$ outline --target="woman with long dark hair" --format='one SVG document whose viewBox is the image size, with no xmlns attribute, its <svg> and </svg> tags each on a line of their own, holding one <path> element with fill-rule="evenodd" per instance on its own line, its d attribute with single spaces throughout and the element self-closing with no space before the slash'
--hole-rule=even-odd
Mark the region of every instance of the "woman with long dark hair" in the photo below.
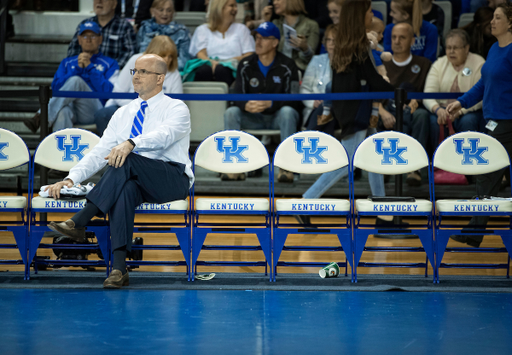
<svg viewBox="0 0 512 355">
<path fill-rule="evenodd" d="M 492 20 L 494 11 L 489 7 L 481 7 L 475 12 L 473 21 L 462 28 L 467 32 L 470 38 L 470 53 L 480 54 L 485 60 L 492 45 L 496 42 L 496 38 L 491 34 L 491 20 Z"/>
<path fill-rule="evenodd" d="M 345 0 L 342 5 L 337 34 L 335 38 L 335 47 L 331 64 L 333 70 L 332 93 L 373 91 L 377 92 L 393 91 L 394 87 L 384 80 L 375 68 L 366 29 L 370 27 L 373 16 L 370 0 Z M 372 100 L 335 100 L 332 104 L 332 113 L 342 129 L 342 137 L 341 141 L 351 159 L 359 143 L 363 141 L 368 133 L 375 133 L 375 129 L 370 127 L 370 116 L 378 116 L 372 112 Z M 328 173 L 324 173 L 306 192 L 302 197 L 306 198 L 318 198 L 322 195 L 339 180 L 348 174 L 348 168 L 346 167 Z M 369 173 L 369 181 L 373 196 L 385 196 L 383 176 L 379 174 Z M 374 128 L 377 122 L 372 122 Z"/>
<path fill-rule="evenodd" d="M 512 54 L 512 4 L 506 3 L 497 6 L 491 24 L 491 34 L 497 38 L 497 42 L 491 47 L 486 61 L 481 70 L 481 78 L 472 88 L 456 101 L 448 105 L 446 109 L 449 115 L 449 119 L 454 120 L 462 108 L 469 108 L 482 100 L 484 117 L 487 122 L 488 134 L 498 140 L 505 148 L 510 156 L 512 152 Z M 497 196 L 506 168 L 495 172 L 477 176 L 476 182 L 477 196 Z M 484 236 L 471 236 L 452 236 L 453 239 L 478 248 Z M 479 226 L 486 225 L 488 217 L 473 217 L 469 226 Z"/>
</svg>

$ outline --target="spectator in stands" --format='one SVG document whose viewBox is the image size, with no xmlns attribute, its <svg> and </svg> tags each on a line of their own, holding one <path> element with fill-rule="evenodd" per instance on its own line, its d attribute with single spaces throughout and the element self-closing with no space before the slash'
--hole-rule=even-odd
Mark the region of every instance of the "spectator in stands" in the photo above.
<svg viewBox="0 0 512 355">
<path fill-rule="evenodd" d="M 80 54 L 80 46 L 77 38 L 82 24 L 92 21 L 98 23 L 102 32 L 103 40 L 99 50 L 106 56 L 117 61 L 120 68 L 124 67 L 129 58 L 136 53 L 136 40 L 135 33 L 130 23 L 116 15 L 115 10 L 117 4 L 117 0 L 94 0 L 93 5 L 96 16 L 87 19 L 81 22 L 77 28 L 76 32 L 69 46 L 67 55 L 70 57 Z"/>
<path fill-rule="evenodd" d="M 255 46 L 254 40 L 248 28 L 242 24 L 235 22 L 237 11 L 237 4 L 235 0 L 212 0 L 210 4 L 208 23 L 200 26 L 195 30 L 191 43 L 189 52 L 191 56 L 196 57 L 198 59 L 189 61 L 186 66 L 184 76 L 184 81 L 193 80 L 189 78 L 195 76 L 194 81 L 223 81 L 229 86 L 235 81 L 234 74 L 238 64 L 243 58 L 253 54 Z"/>
<path fill-rule="evenodd" d="M 470 39 L 470 52 L 482 56 L 485 60 L 489 51 L 492 46 L 497 40 L 491 33 L 491 20 L 492 20 L 494 11 L 489 7 L 480 7 L 474 14 L 474 21 L 462 28 L 468 33 Z"/>
<path fill-rule="evenodd" d="M 491 25 L 492 34 L 499 40 L 491 48 L 486 62 L 482 68 L 482 77 L 470 90 L 456 101 L 447 106 L 447 111 L 451 119 L 456 117 L 462 108 L 470 108 L 483 99 L 483 114 L 487 122 L 488 134 L 498 140 L 505 148 L 510 156 L 512 156 L 512 121 L 511 117 L 512 105 L 512 5 L 509 3 L 497 5 Z M 507 168 L 488 174 L 476 176 L 477 196 L 497 196 L 504 173 Z M 479 247 L 484 236 L 450 236 L 454 240 L 465 243 L 474 247 Z M 486 225 L 489 217 L 473 217 L 469 223 L 473 226 L 482 226 Z"/>
<path fill-rule="evenodd" d="M 445 14 L 443 10 L 437 4 L 433 4 L 433 0 L 421 0 L 423 20 L 424 20 L 436 26 L 438 33 L 439 38 L 443 38 L 443 34 L 445 19 Z"/>
<path fill-rule="evenodd" d="M 427 74 L 431 66 L 431 62 L 427 58 L 414 55 L 410 52 L 415 40 L 412 26 L 408 23 L 399 23 L 394 26 L 392 32 L 392 44 L 393 56 L 392 61 L 384 62 L 387 74 L 391 84 L 395 87 L 402 87 L 408 91 L 418 92 L 422 92 L 425 85 Z M 424 148 L 427 149 L 429 134 L 429 113 L 417 99 L 411 99 L 405 108 L 403 114 L 403 132 L 409 134 L 421 143 Z M 379 114 L 385 129 L 395 129 L 395 125 L 396 121 L 395 117 L 396 111 L 394 100 L 388 100 L 385 107 L 381 104 L 379 108 Z M 406 181 L 410 186 L 417 186 L 421 185 L 421 175 L 420 171 L 408 173 Z"/>
<path fill-rule="evenodd" d="M 281 35 L 279 29 L 271 22 L 264 22 L 256 30 L 256 53 L 242 60 L 238 67 L 235 88 L 236 93 L 252 94 L 261 93 L 299 93 L 299 70 L 293 60 L 277 51 Z M 281 141 L 296 132 L 300 117 L 299 113 L 300 101 L 236 101 L 234 106 L 227 109 L 224 116 L 224 123 L 225 129 L 239 130 L 244 129 L 280 129 Z M 294 177 L 293 173 L 280 169 L 278 176 L 278 182 L 293 182 Z M 245 174 L 222 174 L 222 180 L 245 180 Z"/>
<path fill-rule="evenodd" d="M 119 68 L 116 61 L 102 54 L 99 50 L 102 40 L 101 29 L 96 22 L 90 21 L 81 24 L 78 36 L 78 41 L 82 52 L 76 56 L 66 58 L 61 62 L 53 80 L 51 87 L 53 91 L 68 91 L 111 92 L 118 76 Z M 94 113 L 103 107 L 105 100 L 81 98 L 52 97 L 48 106 L 48 120 L 49 126 L 53 126 L 53 131 L 73 127 L 73 124 L 92 124 L 94 120 Z M 39 112 L 31 119 L 23 123 L 35 134 L 40 125 L 40 114 Z"/>
<path fill-rule="evenodd" d="M 113 92 L 133 93 L 134 89 L 132 81 L 133 76 L 129 71 L 134 68 L 136 60 L 144 54 L 155 54 L 163 58 L 167 65 L 167 72 L 163 84 L 163 89 L 164 94 L 179 93 L 183 93 L 181 77 L 177 69 L 178 57 L 176 45 L 167 35 L 157 36 L 152 39 L 145 52 L 133 55 L 121 72 L 113 88 Z M 98 134 L 102 136 L 112 116 L 119 107 L 126 105 L 133 100 L 127 99 L 111 99 L 106 102 L 105 107 L 101 109 L 94 114 L 94 118 L 97 128 Z"/>
<path fill-rule="evenodd" d="M 190 33 L 186 26 L 173 22 L 174 10 L 173 0 L 155 0 L 152 5 L 151 10 L 153 18 L 149 20 L 143 21 L 141 26 L 138 31 L 137 36 L 137 40 L 139 47 L 139 52 L 144 52 L 151 41 L 156 36 L 165 35 L 171 38 L 177 47 L 178 53 L 178 68 L 180 71 L 184 69 L 186 63 L 191 57 L 189 53 L 190 41 Z"/>
<path fill-rule="evenodd" d="M 332 88 L 332 93 L 349 93 L 367 91 L 391 91 L 395 89 L 379 75 L 372 63 L 370 44 L 366 34 L 366 28 L 370 28 L 373 16 L 370 0 L 344 0 L 337 32 L 335 39 L 335 44 L 333 58 L 331 63 L 333 71 Z M 372 112 L 372 100 L 341 100 L 333 102 L 332 113 L 342 129 L 342 138 L 341 142 L 347 151 L 349 157 L 352 157 L 358 144 L 363 141 L 368 133 L 375 133 L 374 128 L 370 128 L 374 123 L 370 121 L 370 115 L 377 116 L 378 112 Z M 348 168 L 346 167 L 331 172 L 322 174 L 318 180 L 304 193 L 303 197 L 310 199 L 319 198 L 337 182 L 348 174 Z M 373 196 L 385 196 L 384 182 L 382 175 L 369 173 L 369 181 Z M 307 224 L 310 222 L 302 216 L 296 218 L 302 223 Z M 387 223 L 383 219 L 379 218 L 377 223 Z M 362 81 L 366 83 L 366 89 L 362 85 Z"/>
<path fill-rule="evenodd" d="M 395 24 L 399 22 L 407 22 L 412 25 L 415 35 L 415 43 L 412 48 L 412 54 L 425 57 L 433 62 L 437 59 L 438 40 L 437 27 L 424 20 L 422 16 L 420 0 L 392 0 L 390 7 L 391 9 L 390 13 L 393 23 L 387 25 L 384 35 L 384 49 L 387 51 L 391 51 L 391 41 L 392 29 Z"/>
<path fill-rule="evenodd" d="M 341 0 L 328 0 L 327 6 L 328 10 L 329 16 L 333 24 L 336 25 L 339 23 L 339 19 L 341 10 Z"/>
<path fill-rule="evenodd" d="M 441 57 L 433 64 L 432 68 L 427 77 L 425 88 L 424 92 L 467 92 L 480 80 L 482 67 L 485 61 L 482 57 L 469 51 L 469 37 L 465 31 L 461 29 L 454 29 L 449 32 L 446 37 L 446 56 Z M 432 148 L 435 149 L 439 143 L 439 139 L 440 125 L 446 124 L 449 118 L 446 110 L 446 106 L 456 100 L 426 99 L 423 103 L 430 112 L 430 129 Z M 469 131 L 479 131 L 483 122 L 482 103 L 477 101 L 473 106 L 458 112 L 458 114 L 452 117 L 454 132 Z"/>
<path fill-rule="evenodd" d="M 300 93 L 325 93 L 327 85 L 331 83 L 332 77 L 331 61 L 334 51 L 334 46 L 337 29 L 335 25 L 329 25 L 325 32 L 324 39 L 324 43 L 327 53 L 319 55 L 313 57 L 306 70 L 301 84 Z M 319 130 L 332 135 L 334 134 L 335 129 L 339 128 L 337 120 L 331 120 L 325 123 L 319 122 L 320 116 L 324 115 L 324 107 L 323 100 L 302 100 L 305 107 L 303 111 L 304 126 L 309 130 Z M 325 112 L 325 117 L 330 113 L 330 109 L 329 112 Z"/>
<path fill-rule="evenodd" d="M 300 70 L 304 71 L 312 58 L 319 42 L 319 27 L 316 22 L 308 18 L 303 0 L 274 0 L 273 6 L 269 5 L 264 8 L 262 16 L 266 21 L 270 21 L 273 10 L 280 18 L 272 22 L 279 28 L 281 35 L 281 40 L 278 49 L 278 51 L 293 59 Z"/>
<path fill-rule="evenodd" d="M 489 7 L 493 10 L 495 10 L 499 4 L 503 4 L 511 1 L 507 0 L 471 0 L 470 4 L 470 8 L 471 12 L 476 13 L 477 10 L 482 7 Z"/>
</svg>

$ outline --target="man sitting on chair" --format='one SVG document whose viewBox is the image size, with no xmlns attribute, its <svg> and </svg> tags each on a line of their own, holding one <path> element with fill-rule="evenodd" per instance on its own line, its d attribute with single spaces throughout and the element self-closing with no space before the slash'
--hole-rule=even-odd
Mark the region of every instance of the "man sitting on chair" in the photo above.
<svg viewBox="0 0 512 355">
<path fill-rule="evenodd" d="M 78 40 L 83 52 L 75 56 L 66 58 L 61 62 L 51 85 L 52 90 L 95 92 L 112 92 L 114 84 L 118 77 L 119 67 L 116 61 L 102 54 L 99 49 L 103 39 L 99 25 L 92 21 L 83 23 L 80 27 Z M 48 124 L 53 127 L 53 132 L 66 128 L 71 128 L 75 124 L 94 124 L 94 113 L 103 107 L 106 101 L 97 99 L 66 97 L 54 97 L 49 101 L 48 110 Z M 35 133 L 40 125 L 40 115 L 38 111 L 33 118 L 24 122 L 31 131 Z"/>
<path fill-rule="evenodd" d="M 126 268 L 126 260 L 127 250 L 131 250 L 133 235 L 135 208 L 143 202 L 160 203 L 186 199 L 194 179 L 188 152 L 190 139 L 190 114 L 188 108 L 182 101 L 170 98 L 164 95 L 162 88 L 167 70 L 167 62 L 157 55 L 150 54 L 139 57 L 132 72 L 134 88 L 139 97 L 116 111 L 109 123 L 99 143 L 72 169 L 64 180 L 48 187 L 49 196 L 59 199 L 61 187 L 83 182 L 108 164 L 109 167 L 98 183 L 88 194 L 86 206 L 69 220 L 60 223 L 50 222 L 49 228 L 78 241 L 83 241 L 85 237 L 85 226 L 96 215 L 109 214 L 113 255 L 113 271 L 103 284 L 104 288 L 119 288 L 129 284 L 129 277 Z"/>
<path fill-rule="evenodd" d="M 281 53 L 277 52 L 280 38 L 279 29 L 271 22 L 264 22 L 256 30 L 256 45 L 255 54 L 243 59 L 238 66 L 235 87 L 236 93 L 247 93 L 251 94 L 260 93 L 272 94 L 299 93 L 299 70 L 294 61 Z M 299 113 L 299 101 L 252 101 L 236 101 L 234 106 L 227 109 L 224 116 L 224 123 L 225 129 L 233 130 L 250 129 L 280 129 L 281 142 L 297 131 L 297 126 L 300 118 Z M 294 174 L 281 169 L 278 175 L 278 182 L 293 182 Z M 222 180 L 245 180 L 245 174 L 222 174 Z"/>
</svg>

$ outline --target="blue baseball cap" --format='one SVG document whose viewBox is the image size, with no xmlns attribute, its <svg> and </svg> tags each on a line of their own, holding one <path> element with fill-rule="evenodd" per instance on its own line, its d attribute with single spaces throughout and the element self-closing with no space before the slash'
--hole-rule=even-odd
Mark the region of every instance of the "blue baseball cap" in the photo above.
<svg viewBox="0 0 512 355">
<path fill-rule="evenodd" d="M 99 24 L 93 21 L 89 21 L 84 23 L 83 22 L 80 26 L 79 33 L 80 36 L 83 32 L 87 31 L 91 31 L 99 35 L 103 34 L 102 33 Z"/>
<path fill-rule="evenodd" d="M 270 37 L 272 36 L 279 40 L 280 40 L 281 36 L 280 32 L 277 26 L 271 22 L 265 22 L 261 24 L 260 24 L 258 28 L 255 31 L 264 37 Z"/>
</svg>

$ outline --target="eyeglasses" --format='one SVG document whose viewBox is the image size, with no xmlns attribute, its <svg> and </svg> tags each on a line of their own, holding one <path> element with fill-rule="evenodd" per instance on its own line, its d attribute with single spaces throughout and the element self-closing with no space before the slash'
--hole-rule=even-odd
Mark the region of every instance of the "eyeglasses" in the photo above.
<svg viewBox="0 0 512 355">
<path fill-rule="evenodd" d="M 447 46 L 446 48 L 446 52 L 449 52 L 453 50 L 453 51 L 457 51 L 462 49 L 465 47 L 461 46 Z"/>
<path fill-rule="evenodd" d="M 144 69 L 130 69 L 130 74 L 133 76 L 138 73 L 139 74 L 142 76 L 145 76 L 149 74 L 161 75 L 165 75 L 160 73 L 148 71 Z"/>
</svg>

